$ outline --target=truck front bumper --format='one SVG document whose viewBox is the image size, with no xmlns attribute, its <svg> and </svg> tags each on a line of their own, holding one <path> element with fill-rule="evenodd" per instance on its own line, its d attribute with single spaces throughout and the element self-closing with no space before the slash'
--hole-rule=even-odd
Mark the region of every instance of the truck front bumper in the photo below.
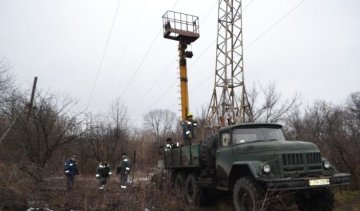
<svg viewBox="0 0 360 211">
<path fill-rule="evenodd" d="M 351 178 L 350 174 L 340 173 L 338 173 L 331 176 L 322 176 L 314 178 L 314 177 L 291 178 L 269 179 L 258 179 L 258 181 L 266 185 L 267 190 L 291 190 L 304 189 L 324 187 L 330 187 L 340 185 L 347 185 L 351 183 Z"/>
</svg>

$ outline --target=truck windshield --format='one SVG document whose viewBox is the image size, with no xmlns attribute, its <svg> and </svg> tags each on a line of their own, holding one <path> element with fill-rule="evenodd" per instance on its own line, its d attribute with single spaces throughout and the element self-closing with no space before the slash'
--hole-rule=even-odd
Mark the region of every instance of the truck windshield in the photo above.
<svg viewBox="0 0 360 211">
<path fill-rule="evenodd" d="M 285 139 L 281 129 L 277 128 L 238 128 L 233 131 L 232 142 L 234 144 L 240 144 L 249 142 L 264 141 L 284 141 Z"/>
</svg>

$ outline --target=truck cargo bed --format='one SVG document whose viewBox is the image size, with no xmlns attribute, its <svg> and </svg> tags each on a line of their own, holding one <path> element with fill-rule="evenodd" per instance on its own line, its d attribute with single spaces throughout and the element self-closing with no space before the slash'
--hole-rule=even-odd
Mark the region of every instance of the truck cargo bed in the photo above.
<svg viewBox="0 0 360 211">
<path fill-rule="evenodd" d="M 200 167 L 199 157 L 200 153 L 200 144 L 195 144 L 193 145 L 186 146 L 170 149 L 165 149 L 164 156 L 165 164 L 165 168 L 171 168 L 192 167 Z"/>
</svg>

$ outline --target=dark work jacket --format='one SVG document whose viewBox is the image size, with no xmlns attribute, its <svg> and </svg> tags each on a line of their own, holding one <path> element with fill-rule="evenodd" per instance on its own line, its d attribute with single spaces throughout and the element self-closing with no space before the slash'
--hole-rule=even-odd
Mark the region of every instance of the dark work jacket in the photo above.
<svg viewBox="0 0 360 211">
<path fill-rule="evenodd" d="M 117 169 L 117 174 L 123 174 L 121 175 L 128 174 L 129 174 L 131 165 L 131 163 L 129 159 L 130 158 L 126 158 L 122 160 L 121 161 Z"/>
<path fill-rule="evenodd" d="M 183 135 L 184 139 L 189 140 L 193 139 L 194 137 L 195 139 L 194 129 L 197 125 L 197 121 L 193 120 L 186 120 L 182 122 L 181 125 L 183 129 Z"/>
<path fill-rule="evenodd" d="M 74 176 L 78 174 L 78 171 L 76 162 L 70 159 L 66 161 L 65 164 L 64 169 L 64 173 L 68 176 Z"/>
<path fill-rule="evenodd" d="M 97 167 L 96 170 L 96 174 L 97 174 L 101 177 L 109 177 L 111 170 L 109 165 L 107 164 L 100 163 Z"/>
</svg>

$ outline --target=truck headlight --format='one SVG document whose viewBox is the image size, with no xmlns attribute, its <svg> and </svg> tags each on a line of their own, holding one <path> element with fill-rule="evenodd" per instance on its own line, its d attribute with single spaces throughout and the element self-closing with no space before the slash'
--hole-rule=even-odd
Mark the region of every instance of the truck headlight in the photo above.
<svg viewBox="0 0 360 211">
<path fill-rule="evenodd" d="M 330 167 L 330 162 L 326 160 L 324 161 L 323 162 L 323 166 L 325 169 L 329 169 Z"/>
<path fill-rule="evenodd" d="M 263 169 L 262 169 L 264 173 L 270 173 L 271 169 L 270 165 L 268 164 L 264 164 L 263 167 Z"/>
</svg>

